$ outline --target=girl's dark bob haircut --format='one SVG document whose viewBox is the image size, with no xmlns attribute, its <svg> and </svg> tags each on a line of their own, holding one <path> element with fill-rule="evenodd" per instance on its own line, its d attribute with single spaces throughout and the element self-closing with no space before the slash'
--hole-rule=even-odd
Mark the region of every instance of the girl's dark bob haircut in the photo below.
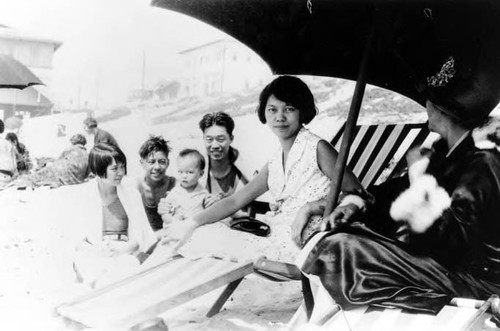
<svg viewBox="0 0 500 331">
<path fill-rule="evenodd" d="M 312 93 L 307 85 L 299 78 L 292 76 L 279 76 L 266 86 L 262 91 L 259 98 L 259 104 L 257 109 L 257 113 L 260 121 L 264 124 L 266 123 L 265 113 L 267 101 L 271 95 L 284 102 L 298 109 L 299 111 L 299 119 L 301 124 L 306 124 L 310 123 L 317 113 L 317 111 Z"/>
<path fill-rule="evenodd" d="M 127 164 L 126 157 L 119 147 L 110 144 L 102 143 L 98 143 L 90 150 L 89 157 L 89 168 L 90 172 L 101 178 L 106 178 L 106 173 L 107 167 L 113 163 L 114 160 L 117 164 L 123 164 L 125 168 L 125 175 L 127 172 Z"/>
</svg>

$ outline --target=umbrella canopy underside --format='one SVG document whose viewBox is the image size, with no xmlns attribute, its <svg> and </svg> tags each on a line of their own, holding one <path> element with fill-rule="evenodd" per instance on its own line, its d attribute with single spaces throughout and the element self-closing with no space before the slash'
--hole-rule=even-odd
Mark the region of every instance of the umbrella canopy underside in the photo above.
<svg viewBox="0 0 500 331">
<path fill-rule="evenodd" d="M 10 88 L 23 89 L 30 86 L 35 85 L 43 85 L 43 83 L 31 70 L 21 63 L 12 57 L 8 55 L 0 54 L 0 88 Z"/>
<path fill-rule="evenodd" d="M 373 36 L 372 50 L 366 75 L 367 83 L 395 91 L 424 105 L 424 99 L 417 85 L 429 72 L 438 71 L 445 59 L 457 51 L 467 49 L 498 53 L 500 41 L 500 1 L 464 0 L 419 1 L 413 0 L 398 1 L 394 0 L 244 0 L 232 1 L 212 0 L 198 1 L 176 0 L 153 0 L 153 5 L 183 13 L 207 23 L 231 35 L 258 53 L 269 65 L 275 74 L 293 74 L 327 76 L 356 80 L 364 50 L 369 36 Z"/>
</svg>

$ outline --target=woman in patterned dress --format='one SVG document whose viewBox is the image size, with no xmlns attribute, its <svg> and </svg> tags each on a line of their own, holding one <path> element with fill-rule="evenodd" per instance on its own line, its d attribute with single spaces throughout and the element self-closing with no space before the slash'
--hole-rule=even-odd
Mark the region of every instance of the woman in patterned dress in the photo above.
<svg viewBox="0 0 500 331">
<path fill-rule="evenodd" d="M 278 137 L 281 147 L 250 183 L 226 199 L 184 221 L 164 225 L 168 230 L 162 242 L 175 242 L 175 247 L 183 246 L 191 237 L 189 244 L 182 248 L 185 255 L 202 253 L 220 256 L 229 255 L 254 259 L 264 254 L 269 258 L 286 262 L 293 261 L 299 249 L 292 240 L 291 224 L 298 210 L 307 203 L 326 197 L 329 188 L 337 153 L 329 143 L 309 131 L 304 125 L 309 123 L 315 116 L 317 112 L 314 102 L 314 98 L 308 86 L 299 78 L 290 76 L 280 76 L 267 85 L 261 93 L 257 112 L 261 122 L 268 125 L 274 134 Z M 269 190 L 273 199 L 271 205 L 273 211 L 266 215 L 265 220 L 271 227 L 271 237 L 258 237 L 245 233 L 229 230 L 225 225 L 216 222 L 230 215 Z M 351 192 L 361 191 L 362 187 L 349 169 L 342 185 L 342 190 Z M 159 214 L 167 212 L 160 201 Z"/>
</svg>

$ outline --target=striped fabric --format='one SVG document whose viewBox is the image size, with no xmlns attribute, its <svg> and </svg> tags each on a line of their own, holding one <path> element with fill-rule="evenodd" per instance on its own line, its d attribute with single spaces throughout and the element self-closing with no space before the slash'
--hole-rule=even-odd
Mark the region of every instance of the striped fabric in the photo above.
<svg viewBox="0 0 500 331">
<path fill-rule="evenodd" d="M 337 312 L 334 316 L 323 325 L 322 329 L 328 330 L 345 331 L 353 330 L 374 331 L 385 331 L 394 330 L 417 331 L 424 330 L 428 331 L 447 330 L 461 330 L 475 314 L 478 309 L 462 307 L 445 306 L 437 316 L 432 315 L 420 314 L 406 312 L 399 309 L 387 309 L 369 306 L 363 306 L 352 310 Z"/>
<path fill-rule="evenodd" d="M 107 329 L 115 328 L 124 330 L 138 323 L 146 321 L 168 310 L 220 287 L 229 284 L 235 287 L 243 277 L 253 272 L 253 262 L 235 262 L 211 258 L 205 258 L 194 261 L 178 256 L 173 259 L 119 282 L 94 291 L 71 302 L 63 304 L 56 309 L 57 313 L 74 323 L 78 323 L 88 327 Z M 221 309 L 214 306 L 211 311 Z"/>
<path fill-rule="evenodd" d="M 416 124 L 364 125 L 357 125 L 350 149 L 348 161 L 348 165 L 364 186 L 368 188 L 375 184 L 379 184 L 387 179 L 400 175 L 404 169 L 406 164 L 404 157 L 407 151 L 411 148 L 418 145 L 426 143 L 426 139 L 430 138 L 426 123 L 420 123 Z M 339 151 L 344 131 L 343 126 L 334 137 L 331 142 L 335 149 Z"/>
</svg>

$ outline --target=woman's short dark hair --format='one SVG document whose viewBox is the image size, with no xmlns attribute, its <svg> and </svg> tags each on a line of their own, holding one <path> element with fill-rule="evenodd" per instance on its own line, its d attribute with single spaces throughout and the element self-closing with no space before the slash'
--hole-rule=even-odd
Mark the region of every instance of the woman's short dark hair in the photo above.
<svg viewBox="0 0 500 331">
<path fill-rule="evenodd" d="M 102 143 L 98 143 L 90 150 L 89 157 L 89 170 L 94 174 L 102 178 L 106 178 L 106 173 L 107 167 L 113 163 L 114 160 L 118 164 L 123 164 L 125 168 L 125 175 L 127 172 L 127 164 L 126 157 L 120 148 L 114 145 L 110 144 Z"/>
<path fill-rule="evenodd" d="M 84 146 L 86 145 L 87 141 L 84 135 L 77 133 L 78 134 L 74 134 L 70 139 L 70 143 L 71 141 L 72 145 L 76 145 L 78 144 Z"/>
<path fill-rule="evenodd" d="M 279 76 L 266 86 L 262 91 L 259 97 L 259 104 L 257 108 L 257 113 L 260 121 L 264 124 L 266 123 L 265 112 L 265 108 L 268 100 L 271 95 L 284 102 L 298 109 L 300 122 L 302 124 L 306 124 L 310 123 L 317 113 L 317 111 L 312 93 L 307 85 L 299 78 L 292 76 Z"/>
<path fill-rule="evenodd" d="M 178 157 L 180 158 L 188 156 L 192 156 L 196 158 L 198 162 L 198 165 L 200 170 L 204 170 L 206 164 L 205 159 L 201 153 L 197 150 L 195 149 L 191 149 L 187 148 L 180 151 Z"/>
<path fill-rule="evenodd" d="M 163 152 L 168 158 L 169 152 L 170 154 L 171 149 L 168 145 L 168 141 L 167 141 L 161 136 L 157 136 L 151 135 L 142 145 L 139 150 L 139 154 L 141 159 L 146 159 L 150 154 L 157 152 Z"/>
<path fill-rule="evenodd" d="M 225 127 L 229 135 L 232 137 L 235 125 L 234 121 L 231 116 L 224 112 L 216 112 L 210 113 L 205 114 L 199 123 L 199 126 L 202 132 L 205 132 L 206 129 L 215 125 Z"/>
</svg>

